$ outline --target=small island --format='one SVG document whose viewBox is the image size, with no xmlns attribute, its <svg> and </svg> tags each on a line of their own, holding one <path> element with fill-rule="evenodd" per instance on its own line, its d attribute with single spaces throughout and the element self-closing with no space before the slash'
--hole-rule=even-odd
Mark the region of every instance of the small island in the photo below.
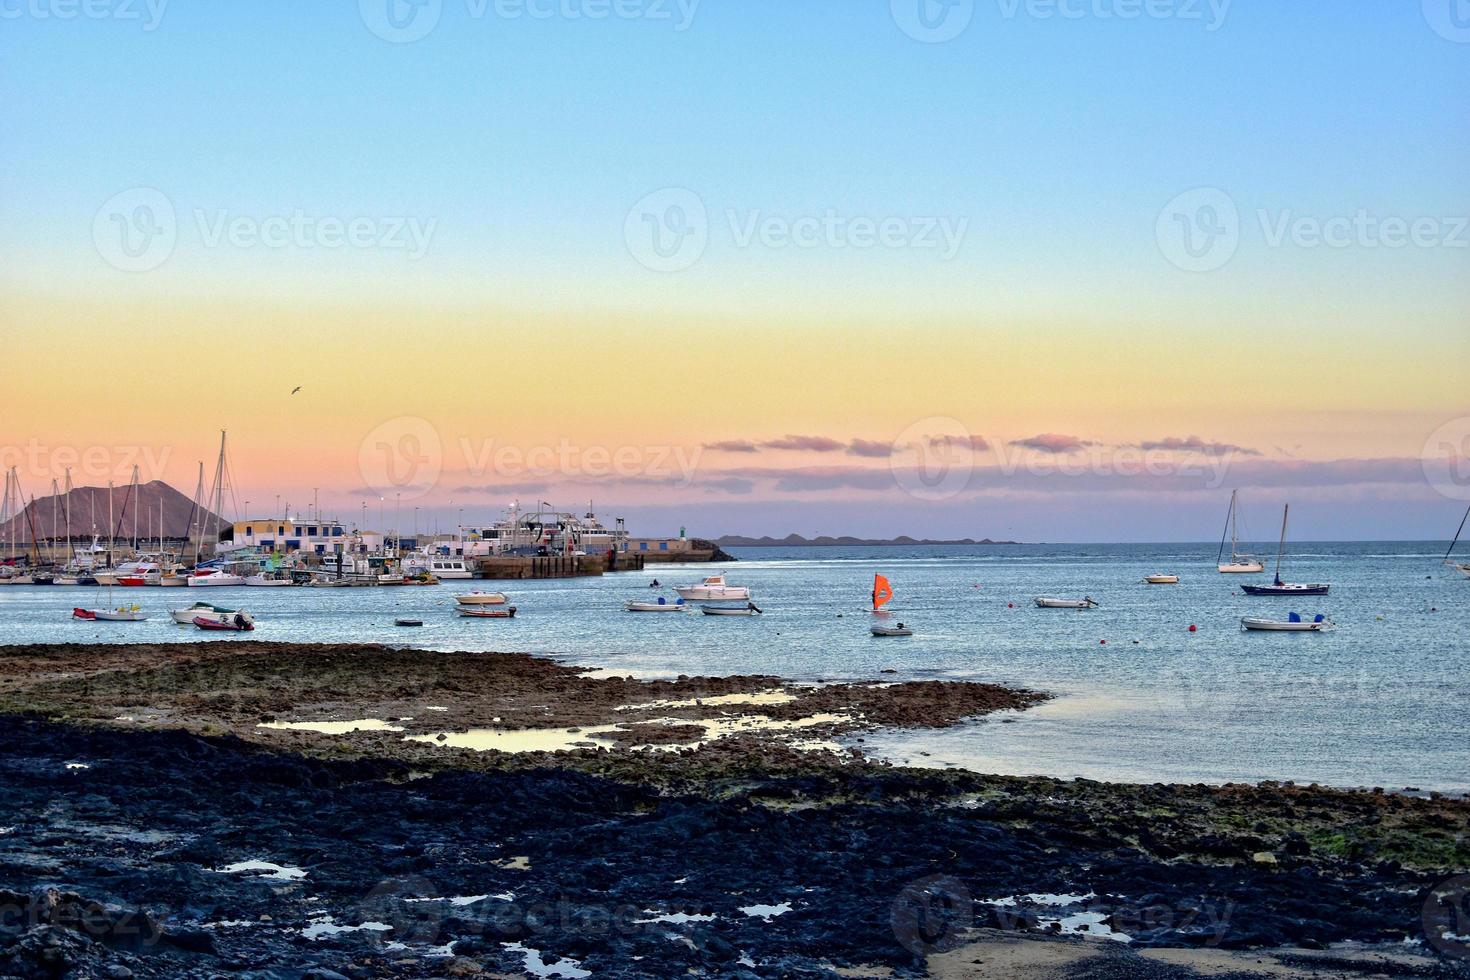
<svg viewBox="0 0 1470 980">
<path fill-rule="evenodd" d="M 1014 541 L 964 538 L 960 539 L 919 539 L 904 535 L 889 539 L 860 538 L 852 536 L 818 536 L 810 539 L 795 533 L 779 539 L 770 536 L 752 537 L 737 535 L 725 535 L 715 541 L 721 547 L 842 547 L 867 546 L 953 546 L 1010 545 L 1019 543 Z"/>
</svg>

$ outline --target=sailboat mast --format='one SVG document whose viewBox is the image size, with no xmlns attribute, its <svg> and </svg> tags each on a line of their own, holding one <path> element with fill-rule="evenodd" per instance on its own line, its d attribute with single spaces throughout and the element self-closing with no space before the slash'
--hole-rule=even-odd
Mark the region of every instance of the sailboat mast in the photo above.
<svg viewBox="0 0 1470 980">
<path fill-rule="evenodd" d="M 1231 533 L 1232 539 L 1232 551 L 1234 551 L 1234 539 L 1232 534 L 1235 504 L 1237 491 L 1232 491 L 1225 526 L 1222 530 L 1222 536 L 1219 549 L 1217 553 L 1217 565 L 1223 556 L 1223 550 L 1226 535 Z"/>
<path fill-rule="evenodd" d="M 1444 557 L 1444 561 L 1448 561 L 1450 555 L 1453 551 L 1466 525 L 1467 521 L 1470 521 L 1470 506 L 1467 510 L 1453 539 Z"/>
<path fill-rule="evenodd" d="M 65 474 L 65 495 L 64 506 L 65 528 L 65 545 L 64 554 L 67 565 L 71 564 L 73 557 L 71 539 L 71 502 L 70 495 L 73 489 L 69 467 Z"/>
<path fill-rule="evenodd" d="M 1280 570 L 1283 552 L 1284 552 L 1284 543 L 1287 527 L 1287 522 L 1289 511 L 1289 503 L 1284 505 L 1282 525 L 1275 571 L 1275 577 L 1278 582 L 1280 581 Z"/>
</svg>

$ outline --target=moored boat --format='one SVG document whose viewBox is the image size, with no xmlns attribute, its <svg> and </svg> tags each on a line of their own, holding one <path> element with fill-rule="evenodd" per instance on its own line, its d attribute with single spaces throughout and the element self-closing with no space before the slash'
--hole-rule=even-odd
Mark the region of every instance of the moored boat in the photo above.
<svg viewBox="0 0 1470 980">
<path fill-rule="evenodd" d="M 689 608 L 682 597 L 670 603 L 666 598 L 661 596 L 653 601 L 641 601 L 631 600 L 625 603 L 625 610 L 631 612 L 683 612 Z"/>
<path fill-rule="evenodd" d="M 1237 496 L 1239 491 L 1232 491 L 1229 507 L 1227 514 L 1226 529 L 1222 534 L 1221 544 L 1217 556 L 1217 571 L 1223 574 L 1252 574 L 1264 571 L 1264 564 L 1251 555 L 1240 553 L 1238 549 L 1237 517 L 1238 511 Z M 1231 549 L 1231 558 L 1229 562 L 1222 561 L 1224 550 L 1224 541 L 1227 533 L 1230 539 Z"/>
<path fill-rule="evenodd" d="M 1318 614 L 1313 620 L 1304 620 L 1299 614 L 1292 612 L 1285 621 L 1254 617 L 1242 617 L 1241 628 L 1248 631 L 1320 631 L 1330 628 L 1334 625 L 1324 614 Z"/>
<path fill-rule="evenodd" d="M 1098 606 L 1097 602 L 1089 597 L 1085 597 L 1081 599 L 1068 599 L 1048 597 L 1035 597 L 1033 601 L 1037 607 L 1044 608 L 1086 609 Z"/>
<path fill-rule="evenodd" d="M 457 607 L 456 611 L 461 617 L 491 619 L 507 619 L 515 617 L 517 609 L 514 605 L 502 608 L 487 608 L 476 606 L 462 606 Z"/>
<path fill-rule="evenodd" d="M 749 616 L 761 614 L 763 611 L 748 601 L 745 606 L 724 606 L 705 604 L 700 607 L 703 614 L 711 616 Z"/>
<path fill-rule="evenodd" d="M 892 626 L 879 625 L 875 624 L 870 627 L 871 634 L 875 637 L 905 637 L 914 635 L 912 629 L 900 622 Z"/>
<path fill-rule="evenodd" d="M 72 617 L 76 619 L 90 621 L 129 622 L 137 622 L 146 621 L 150 616 L 146 613 L 142 612 L 140 607 L 136 605 L 115 608 L 111 610 L 90 610 L 78 608 L 73 608 Z"/>
<path fill-rule="evenodd" d="M 1282 525 L 1275 570 L 1272 584 L 1263 586 L 1257 585 L 1242 585 L 1242 590 L 1245 594 L 1253 596 L 1320 596 L 1329 594 L 1330 585 L 1322 583 L 1285 583 L 1280 576 L 1289 511 L 1289 503 L 1284 507 Z"/>
<path fill-rule="evenodd" d="M 223 618 L 234 614 L 236 610 L 217 606 L 201 602 L 197 602 L 186 608 L 170 610 L 170 615 L 174 622 L 181 625 L 192 625 L 197 618 Z"/>
<path fill-rule="evenodd" d="M 201 630 L 210 631 L 225 631 L 246 632 L 254 630 L 254 618 L 248 613 L 239 610 L 232 615 L 221 618 L 205 616 L 199 616 L 194 619 L 193 625 Z"/>
<path fill-rule="evenodd" d="M 475 590 L 467 593 L 457 594 L 455 598 L 457 603 L 462 606 L 504 605 L 509 601 L 505 593 Z"/>
<path fill-rule="evenodd" d="M 243 584 L 248 587 L 262 588 L 269 587 L 288 587 L 294 584 L 289 573 L 284 571 L 264 571 L 259 573 L 246 577 Z"/>
<path fill-rule="evenodd" d="M 737 600 L 749 600 L 750 594 L 748 587 L 728 584 L 724 572 L 707 576 L 697 584 L 675 587 L 675 591 L 683 598 L 687 600 L 718 601 Z"/>
<path fill-rule="evenodd" d="M 1143 581 L 1148 584 L 1179 584 L 1179 576 L 1175 574 L 1151 574 L 1144 577 Z"/>
<path fill-rule="evenodd" d="M 209 569 L 197 569 L 189 574 L 187 582 L 188 587 L 194 588 L 207 587 L 228 587 L 243 586 L 246 581 L 244 577 L 226 572 L 220 569 L 211 568 Z"/>
</svg>

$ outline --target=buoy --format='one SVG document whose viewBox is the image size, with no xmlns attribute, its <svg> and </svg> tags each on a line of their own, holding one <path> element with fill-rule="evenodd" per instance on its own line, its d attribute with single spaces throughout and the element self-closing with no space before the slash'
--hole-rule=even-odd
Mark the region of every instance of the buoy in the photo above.
<svg viewBox="0 0 1470 980">
<path fill-rule="evenodd" d="M 1008 603 L 1008 608 L 1015 608 L 1014 603 Z"/>
<path fill-rule="evenodd" d="M 1100 640 L 1100 645 L 1106 645 L 1107 642 L 1105 638 Z"/>
<path fill-rule="evenodd" d="M 1197 632 L 1197 626 L 1194 624 L 1189 624 L 1188 631 L 1192 633 Z"/>
<path fill-rule="evenodd" d="M 1135 639 L 1131 642 L 1135 645 L 1139 645 L 1140 641 L 1136 639 Z"/>
</svg>

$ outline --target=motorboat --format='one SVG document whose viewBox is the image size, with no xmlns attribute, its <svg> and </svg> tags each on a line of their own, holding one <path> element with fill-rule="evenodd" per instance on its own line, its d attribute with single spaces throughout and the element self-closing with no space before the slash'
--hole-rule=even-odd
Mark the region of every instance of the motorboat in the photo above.
<svg viewBox="0 0 1470 980">
<path fill-rule="evenodd" d="M 1233 490 L 1227 514 L 1226 529 L 1222 533 L 1221 545 L 1217 555 L 1217 571 L 1223 574 L 1250 574 L 1264 572 L 1264 564 L 1252 555 L 1240 553 L 1238 547 L 1237 517 L 1238 513 L 1237 496 L 1239 492 Z M 1231 557 L 1228 562 L 1223 561 L 1224 543 L 1227 534 L 1230 539 Z"/>
<path fill-rule="evenodd" d="M 224 618 L 235 614 L 236 610 L 201 602 L 197 602 L 186 608 L 170 610 L 170 615 L 174 622 L 180 625 L 194 625 L 196 618 Z"/>
<path fill-rule="evenodd" d="M 406 572 L 413 573 L 426 573 L 440 580 L 467 580 L 473 578 L 473 570 L 463 558 L 431 554 L 418 553 L 406 557 L 403 564 Z"/>
<path fill-rule="evenodd" d="M 226 587 L 243 586 L 246 582 L 245 577 L 229 573 L 219 569 L 210 568 L 208 569 L 197 569 L 190 573 L 187 582 L 188 587 L 194 588 L 205 587 Z"/>
<path fill-rule="evenodd" d="M 400 627 L 420 627 L 424 625 L 422 620 L 409 618 L 396 618 L 393 625 Z"/>
<path fill-rule="evenodd" d="M 748 602 L 743 606 L 724 606 L 705 604 L 700 607 L 703 614 L 711 616 L 750 616 L 760 614 L 764 612 L 752 603 Z"/>
<path fill-rule="evenodd" d="M 697 584 L 675 587 L 675 591 L 686 600 L 712 601 L 750 600 L 750 591 L 747 587 L 728 585 L 724 572 L 707 576 Z"/>
<path fill-rule="evenodd" d="M 510 606 L 503 608 L 486 608 L 475 606 L 459 606 L 456 611 L 460 617 L 494 619 L 508 619 L 514 617 L 517 610 L 515 606 Z"/>
<path fill-rule="evenodd" d="M 1322 631 L 1335 625 L 1322 614 L 1319 614 L 1309 621 L 1304 619 L 1298 614 L 1292 611 L 1286 620 L 1276 620 L 1264 618 L 1242 617 L 1241 628 L 1248 631 Z"/>
<path fill-rule="evenodd" d="M 250 614 L 239 610 L 232 615 L 221 618 L 205 616 L 199 616 L 194 619 L 193 625 L 201 630 L 210 631 L 225 631 L 246 632 L 254 630 L 254 621 Z"/>
<path fill-rule="evenodd" d="M 1067 599 L 1047 597 L 1034 597 L 1034 604 L 1041 608 L 1086 609 L 1098 606 L 1097 602 L 1089 597 L 1085 597 L 1081 599 Z"/>
<path fill-rule="evenodd" d="M 1328 594 L 1330 585 L 1321 583 L 1285 583 L 1280 576 L 1289 511 L 1289 503 L 1283 508 L 1283 518 L 1275 570 L 1272 584 L 1263 586 L 1257 585 L 1242 585 L 1242 590 L 1245 594 L 1253 596 L 1322 596 Z"/>
<path fill-rule="evenodd" d="M 248 587 L 288 587 L 294 584 L 292 578 L 287 571 L 263 571 L 246 577 L 243 584 Z"/>
<path fill-rule="evenodd" d="M 457 603 L 462 606 L 504 605 L 509 601 L 504 593 L 474 590 L 470 592 L 458 594 L 455 597 Z"/>
<path fill-rule="evenodd" d="M 873 637 L 905 637 L 914 635 L 912 629 L 900 622 L 895 625 L 889 626 L 875 624 L 870 627 Z"/>
<path fill-rule="evenodd" d="M 78 608 L 73 608 L 72 617 L 76 619 L 88 621 L 130 622 L 138 622 L 145 621 L 149 618 L 148 614 L 141 611 L 141 607 L 134 605 L 115 608 L 114 610 L 90 610 Z"/>
<path fill-rule="evenodd" d="M 682 597 L 670 603 L 665 597 L 660 596 L 654 601 L 629 601 L 624 605 L 627 612 L 683 612 L 689 608 Z"/>
<path fill-rule="evenodd" d="M 1174 574 L 1151 574 L 1144 577 L 1143 581 L 1148 584 L 1179 584 L 1179 576 Z"/>
</svg>

